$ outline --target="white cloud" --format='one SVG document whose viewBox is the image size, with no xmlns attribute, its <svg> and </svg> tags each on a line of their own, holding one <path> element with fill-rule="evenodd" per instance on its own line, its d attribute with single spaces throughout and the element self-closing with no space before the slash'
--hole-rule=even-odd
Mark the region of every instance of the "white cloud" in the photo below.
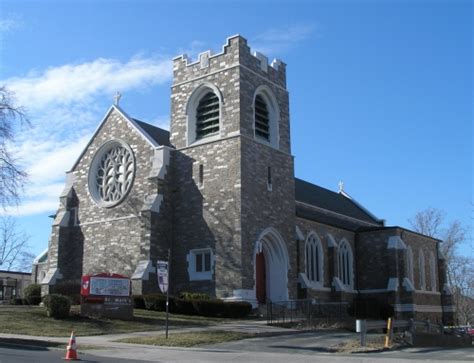
<svg viewBox="0 0 474 363">
<path fill-rule="evenodd" d="M 315 25 L 295 25 L 285 28 L 276 28 L 270 29 L 256 36 L 251 39 L 251 44 L 253 48 L 264 54 L 274 55 L 278 53 L 282 53 L 287 51 L 293 47 L 298 43 L 307 39 L 314 34 L 316 27 Z"/>
<path fill-rule="evenodd" d="M 50 212 L 50 213 L 54 213 L 57 209 L 59 205 L 59 200 L 57 195 L 55 198 L 51 198 L 31 199 L 26 201 L 22 203 L 16 207 L 9 207 L 1 213 L 2 215 L 21 216 L 33 215 L 38 214 Z"/>
<path fill-rule="evenodd" d="M 93 101 L 93 97 L 105 94 L 112 94 L 117 90 L 123 91 L 150 86 L 168 81 L 171 77 L 172 61 L 156 59 L 134 58 L 125 63 L 110 59 L 99 58 L 93 61 L 80 64 L 68 64 L 57 67 L 52 67 L 42 72 L 31 72 L 25 77 L 16 77 L 2 81 L 10 90 L 14 91 L 20 104 L 27 105 L 29 109 L 41 110 L 52 105 L 72 105 L 80 103 Z"/>
<path fill-rule="evenodd" d="M 15 93 L 18 104 L 27 105 L 28 115 L 34 126 L 18 131 L 15 144 L 11 145 L 11 149 L 21 165 L 25 168 L 30 177 L 20 206 L 9 208 L 1 214 L 22 216 L 43 213 L 54 213 L 58 206 L 58 196 L 64 186 L 65 171 L 69 170 L 89 140 L 104 112 L 104 98 L 108 98 L 117 91 L 143 91 L 154 85 L 161 84 L 170 80 L 172 75 L 172 61 L 150 57 L 136 56 L 125 62 L 102 58 L 79 64 L 67 64 L 40 71 L 32 71 L 23 77 L 14 77 L 0 81 Z M 161 115 L 155 121 L 160 125 L 169 127 L 168 119 Z"/>
<path fill-rule="evenodd" d="M 18 16 L 14 16 L 10 15 L 11 16 L 0 18 L 0 34 L 4 34 L 12 32 L 22 27 L 23 23 Z"/>
</svg>

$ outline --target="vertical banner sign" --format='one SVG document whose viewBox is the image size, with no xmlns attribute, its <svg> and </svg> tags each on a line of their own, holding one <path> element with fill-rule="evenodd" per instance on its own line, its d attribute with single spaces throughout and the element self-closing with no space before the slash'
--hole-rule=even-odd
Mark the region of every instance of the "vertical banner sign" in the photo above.
<svg viewBox="0 0 474 363">
<path fill-rule="evenodd" d="M 158 283 L 159 287 L 162 292 L 162 293 L 166 294 L 168 290 L 168 262 L 166 261 L 159 261 L 161 260 L 157 261 L 157 269 Z"/>
</svg>

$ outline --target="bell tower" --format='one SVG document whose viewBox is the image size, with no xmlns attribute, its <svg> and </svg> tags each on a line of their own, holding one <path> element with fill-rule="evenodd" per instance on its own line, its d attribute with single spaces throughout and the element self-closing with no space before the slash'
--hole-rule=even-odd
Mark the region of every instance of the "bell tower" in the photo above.
<svg viewBox="0 0 474 363">
<path fill-rule="evenodd" d="M 177 285 L 192 286 L 194 291 L 203 291 L 222 298 L 256 301 L 256 253 L 266 253 L 266 298 L 285 300 L 296 294 L 288 286 L 295 286 L 296 271 L 289 271 L 290 259 L 296 259 L 294 252 L 295 216 L 293 159 L 291 155 L 288 95 L 286 88 L 286 65 L 277 59 L 269 65 L 267 58 L 259 53 L 251 54 L 246 39 L 238 35 L 228 38 L 221 53 L 211 55 L 210 51 L 202 52 L 194 63 L 184 55 L 173 59 L 173 80 L 171 100 L 171 143 L 177 149 L 173 157 L 174 191 L 173 256 Z M 270 250 L 275 250 L 276 245 L 281 251 L 273 251 L 283 257 L 279 263 L 271 266 Z M 264 231 L 271 231 L 270 238 Z"/>
</svg>

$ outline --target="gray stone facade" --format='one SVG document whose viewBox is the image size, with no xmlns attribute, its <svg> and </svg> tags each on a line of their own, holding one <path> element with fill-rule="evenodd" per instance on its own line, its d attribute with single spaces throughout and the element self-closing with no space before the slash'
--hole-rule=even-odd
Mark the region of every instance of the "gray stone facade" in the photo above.
<svg viewBox="0 0 474 363">
<path fill-rule="evenodd" d="M 254 304 L 272 301 L 308 298 L 326 302 L 352 302 L 362 296 L 389 304 L 399 316 L 426 315 L 435 320 L 452 314 L 452 305 L 446 284 L 443 257 L 438 255 L 438 241 L 398 227 L 387 227 L 344 192 L 334 193 L 295 178 L 290 136 L 289 101 L 286 85 L 286 65 L 278 60 L 270 64 L 262 54 L 252 55 L 245 39 L 237 36 L 229 38 L 221 53 L 215 55 L 205 52 L 192 64 L 185 55 L 173 59 L 174 80 L 171 89 L 171 120 L 169 133 L 131 118 L 117 106 L 111 107 L 93 137 L 68 174 L 50 237 L 46 274 L 42 280 L 44 294 L 52 291 L 61 283 L 79 284 L 82 275 L 105 272 L 118 273 L 131 277 L 134 294 L 157 293 L 156 261 L 165 258 L 170 249 L 171 292 L 194 291 L 229 300 L 247 300 Z M 134 159 L 133 182 L 117 205 L 105 207 L 93 199 L 91 185 L 100 181 L 91 166 L 101 162 L 101 151 L 109 140 L 117 140 L 131 149 Z M 197 138 L 197 110 L 201 97 L 211 91 L 219 100 L 219 131 L 209 137 Z M 263 141 L 255 132 L 255 98 L 260 92 L 267 97 L 269 138 Z M 120 185 L 124 171 L 119 166 L 110 171 L 110 178 Z M 321 270 L 317 277 L 310 276 L 309 264 Z M 425 283 L 420 285 L 420 266 L 424 267 Z M 411 272 L 408 268 L 408 247 L 412 250 Z M 419 265 L 419 251 L 423 251 L 426 262 Z"/>
</svg>

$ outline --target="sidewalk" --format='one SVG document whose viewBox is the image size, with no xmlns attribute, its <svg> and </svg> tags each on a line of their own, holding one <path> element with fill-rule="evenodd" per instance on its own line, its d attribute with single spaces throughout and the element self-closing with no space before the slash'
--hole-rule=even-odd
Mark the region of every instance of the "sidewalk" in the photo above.
<svg viewBox="0 0 474 363">
<path fill-rule="evenodd" d="M 170 327 L 169 334 L 189 332 L 208 331 L 229 331 L 255 334 L 257 336 L 270 336 L 296 334 L 301 333 L 301 330 L 283 328 L 266 325 L 266 321 L 235 321 L 237 322 L 226 323 L 217 325 L 193 327 L 179 328 Z M 127 333 L 103 335 L 85 336 L 75 337 L 79 348 L 81 344 L 86 345 L 93 345 L 110 348 L 144 347 L 151 348 L 164 348 L 147 345 L 143 345 L 115 342 L 117 340 L 132 337 L 147 337 L 152 336 L 165 335 L 164 326 L 162 330 L 148 331 Z M 55 342 L 67 344 L 69 340 L 70 336 L 62 337 L 48 337 L 12 334 L 0 333 L 0 338 L 10 338 L 51 342 Z"/>
</svg>

